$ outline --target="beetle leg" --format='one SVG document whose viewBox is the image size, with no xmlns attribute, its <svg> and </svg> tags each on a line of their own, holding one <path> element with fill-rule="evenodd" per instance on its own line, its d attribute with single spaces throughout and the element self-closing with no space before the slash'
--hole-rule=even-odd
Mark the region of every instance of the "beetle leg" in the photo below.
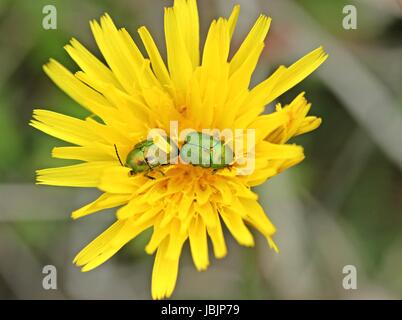
<svg viewBox="0 0 402 320">
<path fill-rule="evenodd" d="M 165 174 L 162 170 L 158 169 L 156 170 L 163 176 L 167 176 Z"/>
<path fill-rule="evenodd" d="M 144 176 L 152 180 L 156 180 L 156 178 L 151 176 L 146 173 L 145 172 Z"/>
</svg>

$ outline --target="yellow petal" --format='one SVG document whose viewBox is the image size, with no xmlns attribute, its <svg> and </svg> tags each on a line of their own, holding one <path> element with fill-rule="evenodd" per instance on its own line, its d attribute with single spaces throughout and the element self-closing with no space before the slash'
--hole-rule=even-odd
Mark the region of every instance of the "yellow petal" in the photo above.
<svg viewBox="0 0 402 320">
<path fill-rule="evenodd" d="M 279 253 L 279 249 L 275 242 L 273 241 L 272 237 L 267 237 L 267 241 L 270 248 L 272 249 L 277 253 Z"/>
<path fill-rule="evenodd" d="M 202 62 L 202 66 L 208 69 L 208 75 L 213 76 L 215 72 L 219 72 L 226 63 L 228 58 L 230 46 L 230 40 L 228 22 L 224 18 L 219 18 L 218 21 L 213 21 L 210 26 L 206 40 L 204 48 Z"/>
<path fill-rule="evenodd" d="M 254 51 L 256 46 L 261 48 L 261 45 L 264 41 L 269 29 L 271 21 L 271 18 L 264 16 L 266 15 L 261 15 L 257 20 L 253 27 L 242 44 L 239 49 L 233 57 L 230 63 L 230 73 L 233 74 L 248 58 L 250 54 Z"/>
<path fill-rule="evenodd" d="M 188 84 L 193 71 L 193 66 L 192 61 L 187 50 L 183 35 L 184 30 L 179 28 L 175 11 L 171 8 L 165 8 L 165 22 L 164 20 L 166 44 L 169 70 L 171 78 L 180 95 L 178 103 L 180 105 L 184 103 L 184 98 L 186 97 L 186 93 L 188 89 Z"/>
<path fill-rule="evenodd" d="M 208 249 L 207 236 L 206 231 L 206 227 L 202 219 L 199 216 L 194 218 L 192 223 L 190 224 L 189 233 L 190 246 L 193 259 L 195 265 L 198 271 L 206 270 L 209 264 Z"/>
<path fill-rule="evenodd" d="M 250 188 L 243 183 L 245 182 L 235 181 L 229 181 L 228 183 L 232 189 L 233 190 L 235 190 L 235 195 L 240 198 L 243 198 L 253 200 L 258 200 L 258 194 L 254 193 Z"/>
<path fill-rule="evenodd" d="M 169 244 L 165 254 L 166 258 L 174 260 L 175 259 L 180 256 L 182 248 L 183 245 L 188 236 L 188 230 L 186 227 L 185 232 L 181 232 L 181 224 L 182 222 L 177 219 L 173 219 L 170 225 Z"/>
<path fill-rule="evenodd" d="M 287 70 L 284 66 L 280 66 L 269 78 L 252 89 L 248 95 L 244 103 L 237 111 L 237 118 L 235 121 L 235 127 L 237 128 L 248 127 L 251 122 L 263 111 L 266 104 L 266 97 L 270 95 L 273 90 L 275 85 Z"/>
<path fill-rule="evenodd" d="M 305 159 L 304 155 L 300 155 L 299 157 L 295 157 L 290 159 L 282 160 L 278 160 L 278 163 L 276 164 L 275 165 L 277 169 L 277 173 L 280 173 L 289 168 L 298 164 Z"/>
<path fill-rule="evenodd" d="M 227 207 L 219 211 L 222 218 L 232 235 L 241 245 L 248 246 L 254 246 L 254 240 L 252 235 L 248 229 L 245 225 L 240 215 L 230 209 Z"/>
<path fill-rule="evenodd" d="M 239 110 L 238 117 L 236 121 L 236 127 L 245 127 L 264 110 L 265 106 L 303 80 L 314 71 L 326 60 L 328 56 L 324 51 L 322 47 L 319 48 L 306 55 L 288 68 L 283 66 L 279 67 L 270 77 L 251 90 L 247 103 L 242 110 Z M 245 113 L 244 110 L 248 110 Z"/>
<path fill-rule="evenodd" d="M 88 117 L 85 121 L 47 110 L 43 110 L 35 109 L 33 112 L 33 118 L 36 120 L 31 120 L 30 125 L 50 135 L 62 140 L 75 144 L 83 146 L 88 146 L 97 143 L 103 144 L 111 146 L 114 144 L 121 143 L 126 144 L 128 140 L 109 126 L 100 123 Z"/>
<path fill-rule="evenodd" d="M 234 71 L 230 77 L 229 83 L 230 87 L 230 94 L 233 95 L 237 94 L 241 90 L 248 90 L 249 86 L 252 76 L 264 47 L 264 43 L 262 41 L 260 44 L 255 46 L 248 54 L 248 55 L 241 65 Z"/>
<path fill-rule="evenodd" d="M 158 220 L 161 215 L 163 215 L 164 206 L 162 204 L 158 206 L 154 206 L 142 213 L 137 216 L 134 217 L 135 220 L 137 224 L 141 224 L 146 222 L 148 221 L 152 221 L 154 222 Z"/>
<path fill-rule="evenodd" d="M 246 199 L 240 199 L 241 206 L 235 209 L 242 210 L 245 217 L 247 221 L 263 234 L 266 236 L 272 236 L 276 231 L 276 229 L 272 223 L 266 215 L 263 209 L 257 201 Z"/>
<path fill-rule="evenodd" d="M 194 68 L 199 65 L 199 18 L 197 4 L 197 0 L 175 0 L 173 8 L 177 23 L 178 27 L 181 31 L 182 36 L 185 44 L 186 50 Z"/>
<path fill-rule="evenodd" d="M 207 225 L 207 230 L 208 234 L 211 239 L 213 246 L 215 258 L 222 258 L 226 256 L 227 252 L 227 250 L 221 224 L 221 223 L 218 216 L 217 218 L 217 222 L 214 228 L 208 227 Z"/>
<path fill-rule="evenodd" d="M 150 209 L 150 205 L 141 201 L 138 197 L 134 197 L 136 198 L 131 199 L 126 205 L 117 210 L 116 215 L 119 220 L 122 220 L 127 219 L 135 215 L 139 215 L 145 212 Z"/>
<path fill-rule="evenodd" d="M 308 117 L 307 116 L 311 106 L 304 97 L 304 93 L 300 93 L 289 105 L 287 105 L 283 108 L 279 103 L 276 108 L 278 110 L 273 114 L 281 115 L 287 118 L 283 123 L 268 134 L 265 138 L 268 141 L 281 144 L 286 143 L 289 139 L 293 137 L 315 129 L 321 124 L 321 119 L 312 116 Z"/>
<path fill-rule="evenodd" d="M 255 170 L 251 175 L 247 176 L 246 180 L 248 185 L 252 187 L 259 185 L 263 183 L 268 179 L 278 174 L 278 169 L 272 165 L 271 166 L 267 166 L 263 169 Z"/>
<path fill-rule="evenodd" d="M 105 231 L 95 239 L 77 254 L 73 261 L 76 264 L 80 266 L 84 265 L 90 261 L 96 254 L 100 250 L 115 237 L 118 233 L 124 226 L 125 222 L 121 221 L 116 221 Z"/>
<path fill-rule="evenodd" d="M 209 201 L 205 203 L 206 204 L 200 205 L 197 201 L 195 204 L 195 211 L 200 214 L 205 224 L 210 227 L 213 228 L 215 227 L 217 222 L 217 218 L 216 211 Z"/>
<path fill-rule="evenodd" d="M 172 87 L 172 82 L 169 73 L 165 64 L 153 39 L 151 35 L 145 26 L 138 29 L 138 31 L 150 59 L 153 70 L 158 79 L 162 84 L 164 86 L 171 89 Z"/>
<path fill-rule="evenodd" d="M 54 59 L 50 59 L 49 63 L 44 66 L 43 68 L 45 72 L 53 81 L 57 86 L 82 106 L 86 108 L 95 114 L 101 114 L 105 108 L 110 107 L 110 105 L 104 97 L 100 94 L 86 85 L 75 77 L 72 73 Z"/>
<path fill-rule="evenodd" d="M 86 74 L 91 78 L 95 78 L 99 81 L 106 83 L 110 83 L 118 88 L 121 88 L 120 84 L 114 75 L 113 72 L 91 53 L 77 40 L 73 38 L 70 42 L 70 45 L 66 45 L 65 48 L 68 53 L 71 57 Z"/>
<path fill-rule="evenodd" d="M 96 145 L 95 146 L 75 147 L 57 147 L 52 149 L 52 155 L 54 158 L 67 159 L 86 161 L 113 161 L 116 157 L 114 149 L 112 146 Z"/>
<path fill-rule="evenodd" d="M 137 85 L 140 89 L 145 88 L 156 86 L 161 86 L 151 69 L 149 59 L 144 58 L 141 52 L 128 32 L 125 28 L 119 29 L 119 34 L 121 38 L 123 43 L 127 60 L 132 62 L 132 71 L 135 72 Z"/>
<path fill-rule="evenodd" d="M 182 197 L 178 205 L 179 219 L 184 219 L 189 213 L 190 208 L 193 203 L 194 199 L 195 198 L 190 196 L 185 193 L 183 193 Z"/>
<path fill-rule="evenodd" d="M 187 92 L 186 103 L 186 115 L 191 122 L 191 127 L 195 129 L 202 128 L 201 123 L 212 123 L 213 117 L 213 112 L 212 108 L 205 108 L 204 97 L 203 98 L 204 93 L 201 91 L 200 76 L 201 72 L 201 68 L 197 68 L 191 77 L 189 85 L 191 89 Z M 198 115 L 203 114 L 202 120 Z"/>
<path fill-rule="evenodd" d="M 36 171 L 37 175 L 37 183 L 41 184 L 57 186 L 86 187 L 97 187 L 99 183 L 100 177 L 103 170 L 110 167 L 115 165 L 114 162 L 92 162 L 75 165 L 55 168 L 44 169 Z"/>
<path fill-rule="evenodd" d="M 47 110 L 43 110 L 35 109 L 33 112 L 33 118 L 36 120 L 31 120 L 30 125 L 46 133 L 62 140 L 76 144 L 87 144 L 91 141 L 93 141 L 96 135 L 88 126 L 85 121 Z"/>
<path fill-rule="evenodd" d="M 302 146 L 286 144 L 285 145 L 279 144 L 275 144 L 265 141 L 263 141 L 256 146 L 256 156 L 261 159 L 271 160 L 278 159 L 290 159 L 302 157 L 304 153 Z"/>
<path fill-rule="evenodd" d="M 225 116 L 225 110 L 224 106 L 229 92 L 228 80 L 229 72 L 229 66 L 227 62 L 230 48 L 230 38 L 228 26 L 228 21 L 220 17 L 217 21 L 212 21 L 205 44 L 203 53 L 202 64 L 200 71 L 199 87 L 203 104 L 203 110 L 209 109 L 208 113 L 203 112 L 205 115 L 202 120 L 202 128 L 215 127 L 220 127 L 222 120 Z"/>
<path fill-rule="evenodd" d="M 87 252 L 86 256 L 79 259 L 76 259 L 75 263 L 79 266 L 83 266 L 81 270 L 85 272 L 89 271 L 97 267 L 105 262 L 110 258 L 117 252 L 126 244 L 131 240 L 135 238 L 138 234 L 142 232 L 153 224 L 149 222 L 139 225 L 131 220 L 125 220 L 123 226 L 115 233 L 113 237 L 109 238 L 108 241 L 101 246 L 96 246 L 99 244 L 97 243 L 91 248 Z"/>
<path fill-rule="evenodd" d="M 313 72 L 326 60 L 328 56 L 325 52 L 321 46 L 308 54 L 286 69 L 282 76 L 275 85 L 274 89 L 271 93 L 269 97 L 266 98 L 265 104 L 267 104 L 287 91 L 303 80 L 309 75 Z"/>
<path fill-rule="evenodd" d="M 131 195 L 123 194 L 113 194 L 103 193 L 99 198 L 87 205 L 79 209 L 74 211 L 71 215 L 73 219 L 77 219 L 88 215 L 101 210 L 112 208 L 125 204 L 130 199 Z"/>
<path fill-rule="evenodd" d="M 194 191 L 196 196 L 197 202 L 201 206 L 208 203 L 210 199 L 212 192 L 211 186 L 208 184 L 195 183 L 195 189 Z"/>
<path fill-rule="evenodd" d="M 168 249 L 169 243 L 169 238 L 166 238 L 161 244 L 158 249 L 155 259 L 154 264 L 152 275 L 152 299 L 162 299 L 171 296 L 176 284 L 180 255 L 173 258 L 168 258 L 166 254 Z"/>
<path fill-rule="evenodd" d="M 137 176 L 130 176 L 130 168 L 118 166 L 113 166 L 115 167 L 110 167 L 104 170 L 101 174 L 98 187 L 101 190 L 105 192 L 116 193 L 132 194 L 139 188 L 141 181 L 141 177 Z"/>
<path fill-rule="evenodd" d="M 322 119 L 314 116 L 309 116 L 305 118 L 298 129 L 294 135 L 295 136 L 310 132 L 316 129 L 321 125 L 322 121 Z"/>
<path fill-rule="evenodd" d="M 145 250 L 147 254 L 153 254 L 161 244 L 168 236 L 170 232 L 170 226 L 162 228 L 159 227 L 160 223 L 155 223 L 153 228 L 153 232 L 150 240 L 147 245 L 146 244 Z M 162 217 L 159 218 L 162 219 Z"/>
<path fill-rule="evenodd" d="M 289 67 L 285 67 L 281 66 L 271 77 L 261 83 L 252 90 L 250 94 L 250 99 L 255 105 L 252 111 L 258 114 L 263 110 L 264 106 L 271 102 L 278 97 L 296 85 L 317 69 L 327 58 L 328 56 L 321 46 L 300 59 Z"/>
<path fill-rule="evenodd" d="M 101 26 L 95 20 L 90 23 L 91 28 L 98 46 L 114 74 L 123 88 L 129 93 L 135 94 L 135 91 L 142 88 L 157 84 L 157 83 L 147 62 L 143 57 L 141 53 L 126 30 L 124 29 L 117 30 L 111 18 L 107 14 L 101 17 Z"/>
<path fill-rule="evenodd" d="M 232 38 L 237 22 L 239 16 L 240 10 L 240 5 L 235 5 L 230 16 L 228 20 L 229 32 L 230 38 Z"/>
<path fill-rule="evenodd" d="M 233 193 L 230 187 L 224 179 L 216 179 L 216 180 L 213 185 L 215 189 L 219 192 L 220 198 L 223 204 L 228 204 L 232 203 L 233 199 Z"/>
<path fill-rule="evenodd" d="M 287 115 L 283 112 L 275 112 L 270 114 L 260 116 L 253 121 L 249 126 L 249 128 L 255 129 L 255 141 L 257 145 L 261 140 L 266 138 L 269 134 L 279 127 L 287 123 L 288 119 Z"/>
</svg>

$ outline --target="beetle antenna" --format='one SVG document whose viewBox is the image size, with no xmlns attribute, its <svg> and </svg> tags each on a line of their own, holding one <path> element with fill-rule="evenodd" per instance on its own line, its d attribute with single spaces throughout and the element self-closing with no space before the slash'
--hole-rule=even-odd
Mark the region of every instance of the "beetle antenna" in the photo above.
<svg viewBox="0 0 402 320">
<path fill-rule="evenodd" d="M 116 144 L 114 144 L 115 151 L 118 159 L 122 167 L 123 166 L 124 168 L 124 166 L 119 155 L 118 150 Z"/>
</svg>

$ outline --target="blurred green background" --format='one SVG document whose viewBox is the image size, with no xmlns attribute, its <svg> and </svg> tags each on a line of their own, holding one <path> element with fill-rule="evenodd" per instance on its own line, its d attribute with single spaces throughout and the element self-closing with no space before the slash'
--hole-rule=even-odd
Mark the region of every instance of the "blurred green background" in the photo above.
<svg viewBox="0 0 402 320">
<path fill-rule="evenodd" d="M 321 44 L 331 56 L 318 71 L 278 100 L 284 103 L 289 102 L 301 91 L 306 91 L 306 96 L 313 104 L 312 112 L 325 120 L 319 130 L 294 140 L 304 146 L 307 157 L 303 163 L 257 188 L 263 205 L 278 229 L 276 240 L 281 250 L 280 255 L 270 251 L 261 236 L 256 233 L 256 249 L 240 248 L 228 235 L 229 255 L 219 262 L 211 257 L 212 264 L 207 272 L 199 273 L 194 269 L 186 246 L 182 257 L 178 283 L 173 298 L 270 299 L 319 299 L 402 298 L 402 32 L 402 5 L 396 0 L 325 1 L 307 0 L 247 0 L 198 0 L 204 40 L 210 20 L 222 15 L 228 16 L 235 2 L 243 5 L 232 49 L 236 49 L 261 11 L 274 18 L 265 50 L 254 78 L 255 82 L 262 80 L 281 64 L 289 64 Z M 148 26 L 163 49 L 163 6 L 171 5 L 171 1 L 120 0 L 116 1 L 50 1 L 0 0 L 0 172 L 0 298 L 9 299 L 150 298 L 150 280 L 153 258 L 142 251 L 148 235 L 143 236 L 129 244 L 109 262 L 94 271 L 84 274 L 71 264 L 74 255 L 113 220 L 113 210 L 73 222 L 69 218 L 70 212 L 93 199 L 98 192 L 84 189 L 40 187 L 33 184 L 35 169 L 61 165 L 66 162 L 50 158 L 51 149 L 62 143 L 28 126 L 33 108 L 44 108 L 83 118 L 87 113 L 52 84 L 42 71 L 42 66 L 51 56 L 72 70 L 78 70 L 62 47 L 74 36 L 99 56 L 89 28 L 88 21 L 108 12 L 119 27 L 125 26 L 139 44 L 136 29 L 143 24 Z M 49 264 L 55 265 L 58 272 L 58 290 L 45 291 L 42 287 L 42 267 Z M 346 4 L 356 5 L 357 13 L 357 30 L 346 30 L 342 27 L 343 9 Z M 43 7 L 50 4 L 57 7 L 57 30 L 42 29 Z M 354 265 L 357 270 L 357 290 L 345 290 L 342 285 L 344 265 Z"/>
</svg>

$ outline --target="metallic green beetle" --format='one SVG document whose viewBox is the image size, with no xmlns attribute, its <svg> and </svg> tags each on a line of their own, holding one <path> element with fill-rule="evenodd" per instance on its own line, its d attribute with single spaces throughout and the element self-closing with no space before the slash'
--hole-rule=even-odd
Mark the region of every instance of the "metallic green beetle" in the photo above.
<svg viewBox="0 0 402 320">
<path fill-rule="evenodd" d="M 131 168 L 130 174 L 133 175 L 139 173 L 144 173 L 146 177 L 152 179 L 156 179 L 148 174 L 148 173 L 154 170 L 156 170 L 163 175 L 165 174 L 158 168 L 169 164 L 169 159 L 172 153 L 166 153 L 161 149 L 151 140 L 145 140 L 138 143 L 134 146 L 133 150 L 129 152 L 126 159 L 125 164 L 123 164 L 119 155 L 116 145 L 114 145 L 117 156 L 119 161 L 121 165 L 126 167 Z M 168 137 L 166 140 L 170 146 L 171 144 Z M 175 147 L 174 143 L 172 147 Z"/>
<path fill-rule="evenodd" d="M 234 154 L 232 149 L 224 142 L 210 135 L 198 132 L 191 132 L 186 137 L 180 151 L 180 157 L 182 162 L 205 168 L 212 168 L 214 171 L 228 167 L 233 162 Z"/>
</svg>

